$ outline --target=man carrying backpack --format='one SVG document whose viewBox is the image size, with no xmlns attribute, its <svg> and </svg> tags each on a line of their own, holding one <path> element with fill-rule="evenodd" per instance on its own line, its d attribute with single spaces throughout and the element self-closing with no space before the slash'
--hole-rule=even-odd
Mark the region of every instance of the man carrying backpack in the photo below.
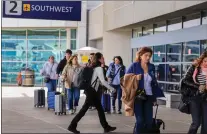
<svg viewBox="0 0 207 134">
<path fill-rule="evenodd" d="M 92 103 L 96 108 L 98 112 L 99 119 L 101 124 L 104 129 L 104 132 L 108 132 L 113 131 L 117 128 L 115 127 L 111 127 L 106 120 L 105 114 L 103 108 L 101 104 L 101 101 L 99 97 L 98 90 L 100 82 L 101 82 L 102 85 L 106 87 L 111 91 L 109 92 L 113 92 L 116 90 L 112 87 L 111 87 L 105 79 L 103 74 L 103 70 L 101 66 L 102 63 L 103 65 L 104 60 L 103 55 L 100 53 L 96 53 L 92 61 L 92 65 L 91 67 L 87 67 L 87 65 L 83 70 L 81 78 L 83 78 L 82 79 L 80 83 L 80 89 L 84 89 L 85 91 L 86 97 L 85 102 L 78 114 L 75 116 L 68 128 L 68 130 L 76 134 L 78 134 L 81 132 L 76 129 L 78 123 L 85 114 Z"/>
<path fill-rule="evenodd" d="M 109 68 L 106 74 L 106 78 L 107 77 L 110 84 L 110 85 L 116 89 L 116 93 L 115 91 L 112 95 L 112 104 L 113 110 L 112 108 L 112 113 L 116 113 L 116 105 L 115 103 L 118 95 L 118 114 L 122 114 L 121 110 L 122 106 L 122 99 L 121 101 L 122 95 L 122 90 L 120 84 L 120 78 L 124 76 L 126 71 L 124 64 L 123 66 L 123 61 L 121 57 L 119 56 L 115 56 L 114 59 L 114 63 L 112 64 L 110 64 Z"/>
</svg>

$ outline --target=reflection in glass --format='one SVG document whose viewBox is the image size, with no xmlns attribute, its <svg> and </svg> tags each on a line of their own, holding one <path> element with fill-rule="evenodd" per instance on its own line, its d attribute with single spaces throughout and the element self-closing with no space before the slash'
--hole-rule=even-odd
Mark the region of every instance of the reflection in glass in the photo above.
<svg viewBox="0 0 207 134">
<path fill-rule="evenodd" d="M 27 54 L 28 61 L 48 61 L 48 60 L 50 56 L 54 56 L 55 57 L 55 61 L 59 62 L 60 58 L 60 51 L 38 51 L 32 50 L 34 51 L 28 51 L 28 56 Z"/>
<path fill-rule="evenodd" d="M 140 37 L 142 36 L 142 27 L 137 28 L 133 29 L 133 38 Z"/>
<path fill-rule="evenodd" d="M 76 39 L 76 29 L 71 29 L 71 39 Z"/>
<path fill-rule="evenodd" d="M 60 49 L 62 50 L 66 50 L 67 48 L 67 40 L 60 40 Z"/>
<path fill-rule="evenodd" d="M 61 51 L 60 54 L 60 60 L 64 59 L 65 55 L 65 51 Z"/>
<path fill-rule="evenodd" d="M 19 50 L 15 51 L 7 51 L 3 50 L 2 53 L 2 61 L 26 61 L 26 51 L 17 51 Z"/>
<path fill-rule="evenodd" d="M 2 40 L 1 44 L 2 42 L 1 46 L 2 44 L 2 50 L 26 50 L 26 40 Z"/>
<path fill-rule="evenodd" d="M 181 16 L 180 18 L 172 19 L 173 20 L 168 20 L 168 29 L 167 27 L 168 31 L 172 31 L 182 29 Z"/>
<path fill-rule="evenodd" d="M 189 41 L 191 42 L 187 42 L 183 44 L 183 61 L 186 62 L 192 62 L 197 58 L 198 58 L 200 54 L 199 55 L 200 51 L 200 48 L 199 41 Z"/>
<path fill-rule="evenodd" d="M 59 30 L 57 29 L 50 29 L 52 30 L 48 29 L 31 29 L 33 30 L 28 30 L 28 39 L 59 39 Z"/>
<path fill-rule="evenodd" d="M 207 40 L 202 40 L 201 43 L 201 53 L 204 53 L 202 52 L 207 51 Z"/>
<path fill-rule="evenodd" d="M 21 69 L 26 67 L 26 63 L 24 62 L 2 62 L 2 72 L 19 72 Z"/>
<path fill-rule="evenodd" d="M 5 83 L 10 84 L 16 84 L 16 81 L 17 73 L 2 73 L 1 75 L 1 79 L 2 83 L 7 84 Z"/>
<path fill-rule="evenodd" d="M 60 30 L 60 39 L 67 39 L 67 31 L 65 30 Z"/>
<path fill-rule="evenodd" d="M 40 71 L 43 67 L 43 65 L 47 62 L 28 62 L 28 67 L 33 69 L 35 72 L 36 73 L 40 73 Z"/>
<path fill-rule="evenodd" d="M 147 25 L 149 26 L 144 26 L 143 29 L 143 36 L 152 35 L 153 33 L 153 25 Z"/>
<path fill-rule="evenodd" d="M 59 48 L 59 40 L 28 40 L 28 50 L 58 50 Z"/>
<path fill-rule="evenodd" d="M 154 46 L 153 55 L 153 62 L 165 62 L 166 60 L 165 61 L 166 58 L 165 45 L 161 45 L 159 46 Z"/>
<path fill-rule="evenodd" d="M 14 30 L 10 29 L 8 30 L 4 30 L 0 31 L 3 33 L 1 33 L 2 35 L 2 39 L 26 39 L 26 30 Z"/>
<path fill-rule="evenodd" d="M 207 10 L 203 12 L 202 23 L 203 24 L 207 24 Z"/>
<path fill-rule="evenodd" d="M 160 81 L 165 81 L 166 79 L 166 73 L 165 69 L 166 71 L 166 66 L 164 62 L 156 66 L 157 76 L 157 80 Z"/>
<path fill-rule="evenodd" d="M 176 44 L 168 44 L 167 47 L 167 62 L 180 62 L 181 60 L 181 42 L 180 44 L 178 43 Z"/>
<path fill-rule="evenodd" d="M 161 21 L 163 22 L 159 22 L 154 25 L 155 26 L 154 30 L 154 34 L 166 32 L 166 21 Z"/>
<path fill-rule="evenodd" d="M 172 93 L 179 93 L 179 84 L 178 83 L 176 84 L 166 84 L 167 91 L 170 92 L 175 91 Z"/>
<path fill-rule="evenodd" d="M 76 49 L 76 40 L 71 40 L 71 49 L 74 50 Z"/>
<path fill-rule="evenodd" d="M 182 77 L 185 75 L 188 69 L 192 64 L 183 64 L 182 71 Z"/>
<path fill-rule="evenodd" d="M 194 14 L 190 14 L 192 15 L 185 16 L 183 27 L 183 28 L 187 28 L 200 25 L 200 16 L 201 18 L 200 13 L 196 13 Z"/>
<path fill-rule="evenodd" d="M 166 64 L 166 69 L 167 81 L 172 82 L 179 82 L 181 77 L 181 65 L 170 64 Z"/>
</svg>

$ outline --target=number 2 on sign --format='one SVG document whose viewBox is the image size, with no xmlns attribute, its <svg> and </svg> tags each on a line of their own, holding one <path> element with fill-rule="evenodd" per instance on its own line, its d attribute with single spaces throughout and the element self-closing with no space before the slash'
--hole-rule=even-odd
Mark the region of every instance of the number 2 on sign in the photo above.
<svg viewBox="0 0 207 134">
<path fill-rule="evenodd" d="M 5 14 L 8 15 L 21 15 L 22 13 L 22 1 L 5 1 L 5 9 L 4 7 L 5 11 Z"/>
</svg>

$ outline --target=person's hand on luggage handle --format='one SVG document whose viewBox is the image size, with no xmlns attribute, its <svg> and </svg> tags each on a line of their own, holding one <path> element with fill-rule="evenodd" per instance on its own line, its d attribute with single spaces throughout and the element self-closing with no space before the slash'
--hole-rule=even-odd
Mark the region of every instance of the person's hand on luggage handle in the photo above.
<svg viewBox="0 0 207 134">
<path fill-rule="evenodd" d="M 137 80 L 141 80 L 142 76 L 142 74 L 138 74 L 137 76 L 136 74 Z"/>
</svg>

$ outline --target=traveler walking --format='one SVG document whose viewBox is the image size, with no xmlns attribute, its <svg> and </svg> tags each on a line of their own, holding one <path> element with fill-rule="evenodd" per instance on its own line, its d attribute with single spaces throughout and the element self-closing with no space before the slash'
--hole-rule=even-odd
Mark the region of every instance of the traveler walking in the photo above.
<svg viewBox="0 0 207 134">
<path fill-rule="evenodd" d="M 112 105 L 113 109 L 112 113 L 116 113 L 116 103 L 115 103 L 118 95 L 118 114 L 119 114 L 123 113 L 121 112 L 122 104 L 121 97 L 122 99 L 122 90 L 120 84 L 120 78 L 124 76 L 126 71 L 124 64 L 123 66 L 123 61 L 121 57 L 119 56 L 115 56 L 114 59 L 114 63 L 112 64 L 110 64 L 109 68 L 106 74 L 106 76 L 108 79 L 110 83 L 110 85 L 112 85 L 116 90 L 116 92 L 112 94 Z"/>
<path fill-rule="evenodd" d="M 76 112 L 76 108 L 78 105 L 80 97 L 80 89 L 78 87 L 80 76 L 83 68 L 79 65 L 78 60 L 78 59 L 77 55 L 71 56 L 67 64 L 64 68 L 62 74 L 62 78 L 65 83 L 65 87 L 67 91 L 68 100 L 68 104 L 69 114 L 74 114 Z"/>
<path fill-rule="evenodd" d="M 150 61 L 152 54 L 153 53 L 151 49 L 147 47 L 142 47 L 136 54 L 136 62 L 132 63 L 128 70 L 126 75 L 129 74 L 135 74 L 136 79 L 140 82 L 137 83 L 139 84 L 136 93 L 134 105 L 134 110 L 136 121 L 135 127 L 134 134 L 139 134 L 144 131 L 143 130 L 148 132 L 149 134 L 152 127 L 153 119 L 153 104 L 156 105 L 156 98 L 159 97 L 164 97 L 164 95 L 162 91 L 158 86 L 158 84 L 155 75 L 155 67 L 154 65 L 150 63 Z"/>
<path fill-rule="evenodd" d="M 185 100 L 183 101 L 189 101 L 190 111 L 192 118 L 192 123 L 189 129 L 188 134 L 196 134 L 201 124 L 201 134 L 207 134 L 207 90 L 207 51 L 206 51 L 196 60 L 188 70 L 182 82 L 189 87 L 190 90 L 187 90 L 187 98 L 185 94 Z"/>
<path fill-rule="evenodd" d="M 103 55 L 100 53 L 96 53 L 92 61 L 92 67 L 94 70 L 92 74 L 91 73 L 91 77 L 92 75 L 90 85 L 87 90 L 86 88 L 85 91 L 86 97 L 85 102 L 78 114 L 75 116 L 68 128 L 68 130 L 74 133 L 80 133 L 80 131 L 77 131 L 77 125 L 81 118 L 84 116 L 88 109 L 91 104 L 94 104 L 98 112 L 99 119 L 101 124 L 104 129 L 104 132 L 108 132 L 113 131 L 117 128 L 109 126 L 106 120 L 106 119 L 103 108 L 102 109 L 101 101 L 98 95 L 97 91 L 100 84 L 100 82 L 105 86 L 112 92 L 115 90 L 114 88 L 109 85 L 108 85 L 107 81 L 105 81 L 103 73 L 103 68 L 102 70 L 101 65 L 103 62 Z"/>
<path fill-rule="evenodd" d="M 41 69 L 40 74 L 44 76 L 44 81 L 46 84 L 47 89 L 48 87 L 48 92 L 55 91 L 56 91 L 57 86 L 57 82 L 58 76 L 56 73 L 56 71 L 58 64 L 55 60 L 54 56 L 50 56 L 49 59 L 50 60 L 46 62 L 43 66 L 42 71 Z"/>
</svg>

